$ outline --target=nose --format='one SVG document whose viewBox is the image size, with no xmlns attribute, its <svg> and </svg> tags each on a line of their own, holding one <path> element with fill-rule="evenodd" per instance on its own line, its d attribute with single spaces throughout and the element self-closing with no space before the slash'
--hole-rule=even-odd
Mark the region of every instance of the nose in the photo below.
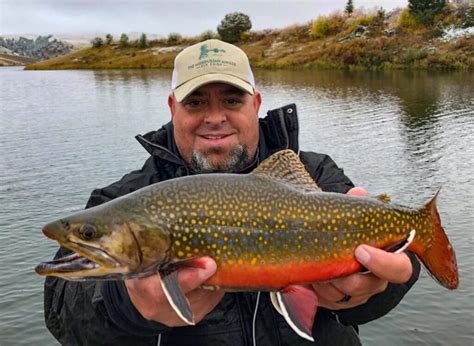
<svg viewBox="0 0 474 346">
<path fill-rule="evenodd" d="M 220 108 L 221 107 L 213 106 L 215 107 L 210 107 L 205 116 L 205 120 L 206 124 L 213 125 L 219 125 L 225 122 L 227 119 L 225 112 L 225 110 Z"/>
</svg>

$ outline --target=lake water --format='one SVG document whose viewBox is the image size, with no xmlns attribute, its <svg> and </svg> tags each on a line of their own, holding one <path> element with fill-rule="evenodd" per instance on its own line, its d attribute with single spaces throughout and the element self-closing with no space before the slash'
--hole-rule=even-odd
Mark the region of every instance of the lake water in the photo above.
<svg viewBox="0 0 474 346">
<path fill-rule="evenodd" d="M 474 341 L 474 100 L 474 73 L 361 73 L 290 71 L 256 71 L 258 86 L 264 95 L 261 116 L 269 109 L 295 102 L 300 110 L 301 148 L 330 154 L 356 184 L 364 186 L 373 194 L 388 193 L 394 202 L 416 206 L 423 204 L 441 186 L 438 205 L 444 226 L 457 253 L 461 282 L 458 290 L 449 291 L 437 285 L 424 270 L 419 281 L 398 307 L 385 317 L 361 327 L 361 336 L 365 345 L 473 345 Z M 26 71 L 16 68 L 0 68 L 0 345 L 30 344 L 43 345 L 56 343 L 43 323 L 42 279 L 32 270 L 38 262 L 51 259 L 56 251 L 56 244 L 42 236 L 41 227 L 47 222 L 82 208 L 92 189 L 113 182 L 129 171 L 140 167 L 148 154 L 134 141 L 133 135 L 157 128 L 170 118 L 166 103 L 169 90 L 170 70 L 108 71 Z"/>
</svg>

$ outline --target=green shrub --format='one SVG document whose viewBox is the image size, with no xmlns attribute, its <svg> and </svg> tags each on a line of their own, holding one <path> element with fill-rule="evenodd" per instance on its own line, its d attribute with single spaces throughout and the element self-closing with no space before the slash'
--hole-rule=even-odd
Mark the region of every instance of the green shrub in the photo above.
<svg viewBox="0 0 474 346">
<path fill-rule="evenodd" d="M 326 36 L 330 33 L 330 27 L 328 19 L 324 16 L 319 16 L 313 23 L 311 29 L 311 37 L 316 39 L 325 37 Z"/>
<path fill-rule="evenodd" d="M 400 17 L 398 23 L 398 28 L 404 31 L 409 33 L 413 33 L 414 31 L 418 30 L 422 27 L 415 17 L 412 16 L 408 10 L 404 10 L 400 15 Z"/>
<path fill-rule="evenodd" d="M 181 34 L 174 32 L 170 32 L 172 33 L 169 33 L 167 41 L 168 41 L 168 44 L 174 44 L 179 43 L 182 39 L 182 38 Z"/>
<path fill-rule="evenodd" d="M 102 38 L 98 37 L 95 37 L 91 42 L 92 47 L 95 48 L 99 48 L 103 46 L 103 42 Z"/>
<path fill-rule="evenodd" d="M 217 36 L 217 35 L 214 31 L 210 30 L 206 30 L 208 31 L 205 31 L 199 35 L 199 39 L 202 41 L 216 38 Z"/>
<path fill-rule="evenodd" d="M 225 16 L 217 27 L 217 31 L 223 41 L 231 43 L 235 43 L 239 41 L 241 33 L 245 32 L 250 30 L 252 26 L 249 16 L 243 13 L 238 12 L 234 12 L 225 15 Z"/>
<path fill-rule="evenodd" d="M 367 16 L 362 16 L 358 18 L 357 19 L 355 22 L 356 25 L 369 26 L 371 26 L 374 22 L 376 19 L 376 17 L 375 16 L 371 16 L 365 15 Z"/>
</svg>

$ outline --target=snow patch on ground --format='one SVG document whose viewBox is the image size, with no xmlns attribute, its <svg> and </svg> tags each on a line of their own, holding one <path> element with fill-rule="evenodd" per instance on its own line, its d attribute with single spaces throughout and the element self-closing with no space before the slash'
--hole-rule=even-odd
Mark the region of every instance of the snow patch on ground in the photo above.
<svg viewBox="0 0 474 346">
<path fill-rule="evenodd" d="M 463 37 L 468 38 L 474 36 L 474 27 L 462 28 L 457 28 L 453 26 L 450 26 L 444 30 L 444 35 L 439 39 L 444 42 L 449 42 L 457 39 Z"/>
</svg>

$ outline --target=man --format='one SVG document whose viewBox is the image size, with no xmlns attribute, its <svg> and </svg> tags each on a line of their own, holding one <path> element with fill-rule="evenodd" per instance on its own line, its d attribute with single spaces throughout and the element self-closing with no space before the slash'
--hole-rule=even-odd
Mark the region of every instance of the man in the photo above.
<svg viewBox="0 0 474 346">
<path fill-rule="evenodd" d="M 262 97 L 255 88 L 253 76 L 247 56 L 238 47 L 216 40 L 208 40 L 187 48 L 176 57 L 172 81 L 172 92 L 168 100 L 172 121 L 158 130 L 136 138 L 152 154 L 141 170 L 129 173 L 116 183 L 93 192 L 86 207 L 95 206 L 153 183 L 181 176 L 206 172 L 223 172 L 248 173 L 273 152 L 288 148 L 298 152 L 298 126 L 295 106 L 291 105 L 268 112 L 268 116 L 263 119 L 257 118 Z M 205 268 L 180 269 L 178 280 L 191 305 L 197 325 L 189 326 L 174 312 L 162 290 L 158 275 L 133 280 L 98 282 L 68 282 L 58 278 L 47 277 L 45 288 L 45 312 L 47 326 L 59 341 L 65 344 L 202 345 L 300 345 L 313 343 L 299 337 L 273 308 L 267 294 L 243 292 L 227 293 L 202 289 L 200 285 L 216 271 L 216 263 L 210 258 L 205 258 Z M 357 248 L 355 257 L 373 273 L 367 275 L 356 274 L 331 282 L 311 285 L 320 300 L 313 330 L 313 335 L 318 345 L 355 345 L 360 344 L 356 326 L 382 316 L 395 307 L 419 276 L 419 264 L 411 253 L 391 254 L 365 245 Z M 354 187 L 352 183 L 327 155 L 300 151 L 300 157 L 311 176 L 324 191 L 346 193 Z M 60 249 L 58 256 L 68 250 Z"/>
</svg>

